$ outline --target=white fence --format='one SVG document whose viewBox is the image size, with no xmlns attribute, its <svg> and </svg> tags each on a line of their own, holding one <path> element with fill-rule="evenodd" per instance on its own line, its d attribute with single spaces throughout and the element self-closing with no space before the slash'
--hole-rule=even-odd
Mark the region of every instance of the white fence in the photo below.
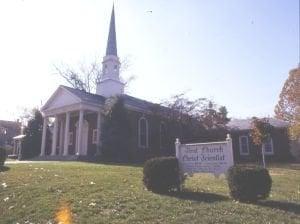
<svg viewBox="0 0 300 224">
<path fill-rule="evenodd" d="M 179 166 L 182 173 L 186 173 L 190 174 L 197 173 L 211 173 L 218 177 L 221 173 L 226 173 L 229 167 L 230 167 L 234 164 L 233 160 L 232 139 L 228 133 L 226 141 L 220 142 L 200 143 L 188 144 L 181 144 L 178 138 L 175 143 L 176 151 L 176 156 L 179 162 Z"/>
</svg>

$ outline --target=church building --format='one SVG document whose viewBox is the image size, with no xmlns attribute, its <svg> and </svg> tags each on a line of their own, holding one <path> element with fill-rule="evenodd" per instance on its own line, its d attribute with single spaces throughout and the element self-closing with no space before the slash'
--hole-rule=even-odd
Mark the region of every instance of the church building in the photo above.
<svg viewBox="0 0 300 224">
<path fill-rule="evenodd" d="M 105 102 L 109 97 L 118 95 L 122 98 L 126 109 L 130 111 L 133 134 L 136 138 L 131 140 L 132 148 L 135 152 L 131 152 L 138 158 L 145 158 L 151 156 L 154 148 L 161 150 L 165 147 L 167 147 L 164 136 L 166 130 L 164 122 L 151 121 L 152 118 L 148 116 L 151 108 L 155 104 L 124 94 L 124 84 L 120 78 L 120 61 L 117 53 L 117 49 L 114 6 L 111 16 L 106 52 L 102 62 L 102 75 L 97 85 L 95 94 L 62 85 L 56 90 L 41 109 L 44 118 L 43 127 L 41 149 L 41 157 L 45 156 L 72 158 L 97 155 L 101 155 L 101 126 L 103 122 L 103 110 Z M 53 122 L 53 129 L 52 134 L 47 130 L 50 118 Z M 174 148 L 174 141 L 170 139 L 171 148 Z M 46 135 L 51 135 L 51 141 L 46 141 L 50 137 Z"/>
</svg>

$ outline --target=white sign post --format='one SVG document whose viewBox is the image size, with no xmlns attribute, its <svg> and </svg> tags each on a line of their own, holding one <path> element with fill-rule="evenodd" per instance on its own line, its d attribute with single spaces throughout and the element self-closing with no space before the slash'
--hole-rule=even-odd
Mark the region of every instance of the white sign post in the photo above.
<svg viewBox="0 0 300 224">
<path fill-rule="evenodd" d="M 226 141 L 220 142 L 201 143 L 189 144 L 181 144 L 178 138 L 175 143 L 176 152 L 176 156 L 179 162 L 179 166 L 182 173 L 187 173 L 190 175 L 194 173 L 212 173 L 217 177 L 221 174 L 227 172 L 228 168 L 234 165 L 233 158 L 232 144 L 232 140 L 229 134 L 227 134 Z"/>
</svg>

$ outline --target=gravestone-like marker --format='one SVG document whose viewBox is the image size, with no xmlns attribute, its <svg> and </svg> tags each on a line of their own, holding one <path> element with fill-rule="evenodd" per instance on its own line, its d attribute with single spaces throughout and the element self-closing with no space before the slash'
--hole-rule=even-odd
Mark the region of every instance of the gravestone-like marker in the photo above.
<svg viewBox="0 0 300 224">
<path fill-rule="evenodd" d="M 232 139 L 228 133 L 226 141 L 220 142 L 200 143 L 186 144 L 181 144 L 178 138 L 175 143 L 176 151 L 176 156 L 179 162 L 180 171 L 187 174 L 191 175 L 194 173 L 212 173 L 217 177 L 223 173 L 225 174 L 230 167 L 234 165 L 233 158 L 232 143 Z"/>
</svg>

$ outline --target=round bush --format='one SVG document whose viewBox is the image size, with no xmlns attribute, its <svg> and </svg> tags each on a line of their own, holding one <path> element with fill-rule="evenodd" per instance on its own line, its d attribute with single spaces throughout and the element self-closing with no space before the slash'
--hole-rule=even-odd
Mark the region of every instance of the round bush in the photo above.
<svg viewBox="0 0 300 224">
<path fill-rule="evenodd" d="M 181 178 L 179 168 L 178 161 L 176 157 L 160 157 L 158 158 L 154 158 L 146 161 L 144 166 L 143 173 L 144 174 L 143 179 L 144 184 L 148 190 L 159 193 L 164 193 L 169 192 L 175 190 L 180 190 L 181 184 Z"/>
<path fill-rule="evenodd" d="M 4 148 L 0 148 L 0 166 L 3 166 L 6 159 L 6 150 Z"/>
<path fill-rule="evenodd" d="M 249 202 L 254 202 L 258 200 L 267 198 L 271 190 L 272 180 L 267 169 L 260 167 L 233 166 L 228 170 L 227 179 L 231 197 L 236 200 L 240 201 Z"/>
</svg>

